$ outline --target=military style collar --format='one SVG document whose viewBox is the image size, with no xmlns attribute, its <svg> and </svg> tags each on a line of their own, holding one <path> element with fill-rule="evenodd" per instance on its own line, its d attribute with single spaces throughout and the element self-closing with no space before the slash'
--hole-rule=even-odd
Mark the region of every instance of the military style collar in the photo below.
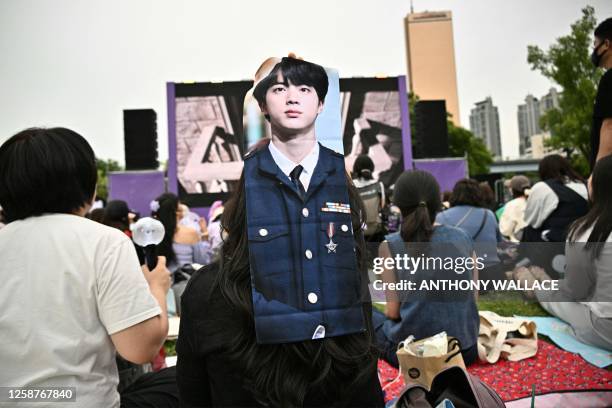
<svg viewBox="0 0 612 408">
<path fill-rule="evenodd" d="M 317 147 L 319 150 L 318 160 L 312 174 L 305 199 L 307 200 L 329 175 L 336 171 L 333 159 L 334 155 L 341 156 L 330 149 L 317 143 Z M 287 176 L 276 163 L 269 148 L 263 148 L 244 159 L 253 159 L 257 160 L 257 167 L 259 171 L 275 177 L 282 183 L 292 188 L 292 184 Z"/>
<path fill-rule="evenodd" d="M 295 163 L 287 157 L 276 147 L 272 141 L 271 141 L 268 146 L 273 159 L 284 174 L 289 178 L 291 172 L 298 164 L 302 166 L 303 170 L 300 176 L 300 180 L 306 190 L 307 190 L 319 157 L 319 147 L 318 142 L 315 141 L 314 146 L 301 162 Z"/>
</svg>

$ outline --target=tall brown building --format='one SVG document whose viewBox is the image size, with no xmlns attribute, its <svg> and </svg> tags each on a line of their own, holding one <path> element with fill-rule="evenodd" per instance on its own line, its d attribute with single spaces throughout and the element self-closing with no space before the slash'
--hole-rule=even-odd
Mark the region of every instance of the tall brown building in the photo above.
<svg viewBox="0 0 612 408">
<path fill-rule="evenodd" d="M 453 123 L 459 126 L 460 122 L 455 62 L 452 20 L 452 13 L 448 10 L 447 11 L 433 12 L 409 13 L 405 18 L 406 51 L 410 89 L 423 100 L 436 100 L 445 99 L 447 111 L 452 114 Z"/>
</svg>

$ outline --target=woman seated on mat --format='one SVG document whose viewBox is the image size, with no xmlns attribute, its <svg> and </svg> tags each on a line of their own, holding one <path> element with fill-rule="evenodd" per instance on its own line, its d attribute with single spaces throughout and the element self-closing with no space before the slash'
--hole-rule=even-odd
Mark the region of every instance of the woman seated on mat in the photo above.
<svg viewBox="0 0 612 408">
<path fill-rule="evenodd" d="M 607 156 L 597 162 L 593 172 L 591 192 L 592 207 L 586 215 L 575 222 L 570 229 L 566 246 L 566 264 L 565 275 L 558 292 L 536 291 L 536 295 L 542 306 L 550 313 L 568 323 L 572 328 L 575 336 L 582 342 L 612 351 L 612 188 L 612 156 Z"/>
<path fill-rule="evenodd" d="M 454 185 L 450 200 L 451 208 L 439 213 L 436 218 L 436 222 L 440 224 L 457 227 L 465 232 L 475 244 L 475 249 L 478 255 L 484 258 L 485 269 L 480 272 L 480 279 L 500 279 L 503 273 L 497 251 L 497 243 L 502 241 L 495 214 L 486 206 L 481 187 L 476 180 L 468 179 L 461 179 Z"/>
<path fill-rule="evenodd" d="M 421 291 L 399 292 L 387 292 L 386 315 L 376 311 L 372 315 L 377 344 L 381 350 L 383 358 L 396 367 L 398 363 L 396 352 L 398 344 L 412 334 L 418 340 L 429 337 L 443 331 L 459 340 L 466 365 L 474 362 L 477 356 L 477 341 L 479 326 L 479 318 L 474 296 L 472 292 L 451 291 L 446 293 L 431 291 L 425 293 Z M 425 252 L 428 257 L 467 259 L 473 256 L 473 241 L 462 229 L 434 223 L 436 213 L 442 208 L 438 183 L 432 175 L 423 171 L 403 172 L 396 182 L 392 202 L 400 208 L 403 218 L 400 231 L 386 236 L 386 240 L 380 245 L 379 258 L 390 258 L 412 256 L 416 251 L 418 256 Z M 472 280 L 473 274 L 471 270 L 437 270 L 421 268 L 415 271 L 404 269 L 386 269 L 382 272 L 383 282 L 399 282 L 403 280 L 415 280 L 417 289 L 423 280 L 433 281 L 437 279 L 460 280 Z"/>
</svg>

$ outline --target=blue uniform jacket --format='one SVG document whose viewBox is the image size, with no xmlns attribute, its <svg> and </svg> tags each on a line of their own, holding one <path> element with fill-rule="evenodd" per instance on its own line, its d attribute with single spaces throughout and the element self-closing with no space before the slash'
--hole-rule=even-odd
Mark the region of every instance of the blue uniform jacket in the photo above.
<svg viewBox="0 0 612 408">
<path fill-rule="evenodd" d="M 300 198 L 297 190 L 290 180 L 275 163 L 268 148 L 261 149 L 245 158 L 244 168 L 251 277 L 257 343 L 284 343 L 302 341 L 314 338 L 337 336 L 365 331 L 365 321 L 360 295 L 361 283 L 355 255 L 355 247 L 350 213 L 321 210 L 325 208 L 336 209 L 335 204 L 349 204 L 343 156 L 321 145 L 319 157 L 304 199 Z M 333 224 L 333 243 L 337 244 L 334 252 L 328 248 L 330 223 Z"/>
</svg>

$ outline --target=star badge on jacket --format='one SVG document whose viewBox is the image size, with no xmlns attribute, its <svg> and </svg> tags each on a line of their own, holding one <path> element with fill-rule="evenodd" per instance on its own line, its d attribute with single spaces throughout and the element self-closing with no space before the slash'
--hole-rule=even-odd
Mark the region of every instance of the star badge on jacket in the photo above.
<svg viewBox="0 0 612 408">
<path fill-rule="evenodd" d="M 335 234 L 335 225 L 333 222 L 329 222 L 327 229 L 327 234 L 330 240 L 329 243 L 325 244 L 325 246 L 328 250 L 328 253 L 336 253 L 336 249 L 338 244 L 334 243 L 332 238 Z"/>
</svg>

